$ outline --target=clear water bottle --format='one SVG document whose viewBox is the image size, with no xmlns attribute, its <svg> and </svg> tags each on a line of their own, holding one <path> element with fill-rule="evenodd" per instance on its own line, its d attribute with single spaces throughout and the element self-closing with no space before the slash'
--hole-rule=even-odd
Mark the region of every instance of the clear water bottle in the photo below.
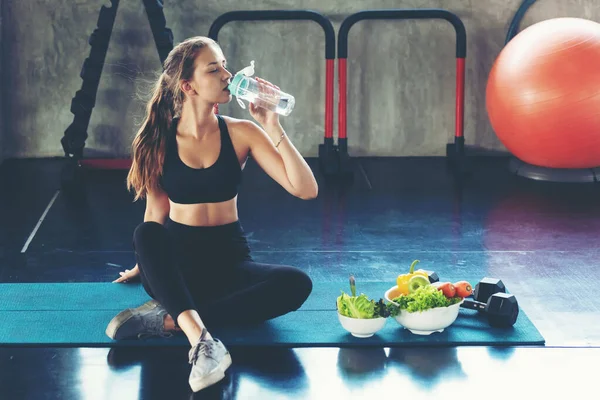
<svg viewBox="0 0 600 400">
<path fill-rule="evenodd" d="M 236 99 L 241 108 L 245 109 L 246 107 L 242 100 L 246 100 L 251 103 L 284 116 L 288 116 L 293 110 L 295 103 L 294 97 L 275 88 L 264 84 L 250 77 L 254 74 L 254 61 L 251 61 L 251 65 L 236 73 L 232 81 L 228 87 L 232 95 L 236 96 Z"/>
</svg>

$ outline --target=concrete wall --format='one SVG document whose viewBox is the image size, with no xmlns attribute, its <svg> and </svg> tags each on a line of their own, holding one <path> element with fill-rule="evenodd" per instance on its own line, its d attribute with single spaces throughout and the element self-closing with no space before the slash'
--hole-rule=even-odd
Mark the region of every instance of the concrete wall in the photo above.
<svg viewBox="0 0 600 400">
<path fill-rule="evenodd" d="M 348 133 L 351 155 L 399 156 L 443 155 L 454 134 L 455 42 L 452 26 L 444 21 L 362 21 L 351 29 L 348 68 Z M 4 115 L 10 117 L 6 122 L 3 143 L 9 157 L 41 157 L 63 155 L 60 140 L 73 118 L 69 110 L 72 97 L 81 86 L 80 69 L 90 50 L 88 39 L 96 24 L 100 6 L 108 1 L 71 0 L 5 1 L 4 30 L 5 50 L 2 68 L 9 78 L 1 86 L 11 100 L 4 102 Z M 173 30 L 176 42 L 193 35 L 206 35 L 213 20 L 222 13 L 237 9 L 311 9 L 321 12 L 331 19 L 337 32 L 343 19 L 351 13 L 364 9 L 391 8 L 444 8 L 458 14 L 467 28 L 468 48 L 466 80 L 465 133 L 467 144 L 490 150 L 505 151 L 490 127 L 485 110 L 485 84 L 490 69 L 503 44 L 509 23 L 521 0 L 331 0 L 298 0 L 294 2 L 275 0 L 264 2 L 210 0 L 205 2 L 166 0 L 167 26 Z M 318 25 L 310 22 L 276 22 L 272 23 L 232 23 L 223 28 L 219 38 L 233 71 L 237 71 L 254 59 L 257 63 L 257 75 L 270 80 L 297 97 L 297 105 L 292 115 L 283 119 L 283 125 L 304 156 L 315 156 L 324 131 L 324 83 L 325 71 L 323 34 Z M 91 122 L 86 149 L 117 156 L 127 155 L 135 129 L 143 114 L 143 102 L 137 96 L 147 87 L 160 65 L 141 0 L 121 1 Z M 540 0 L 529 11 L 521 27 L 549 18 L 568 16 L 600 20 L 600 3 L 595 0 Z M 234 102 L 221 108 L 223 113 L 237 117 L 251 117 Z M 337 93 L 335 133 L 337 137 Z"/>
</svg>

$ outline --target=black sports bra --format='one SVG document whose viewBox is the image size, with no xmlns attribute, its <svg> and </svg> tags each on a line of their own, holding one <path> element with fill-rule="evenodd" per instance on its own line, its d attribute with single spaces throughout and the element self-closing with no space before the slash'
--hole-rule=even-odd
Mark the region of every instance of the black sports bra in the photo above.
<svg viewBox="0 0 600 400">
<path fill-rule="evenodd" d="M 221 139 L 221 149 L 216 162 L 209 167 L 198 169 L 190 167 L 183 163 L 178 154 L 176 136 L 178 119 L 173 119 L 172 124 L 172 129 L 168 136 L 163 171 L 160 181 L 161 186 L 172 202 L 182 204 L 215 203 L 230 200 L 236 196 L 241 182 L 242 170 L 231 140 L 227 126 L 222 116 L 217 115 Z"/>
</svg>

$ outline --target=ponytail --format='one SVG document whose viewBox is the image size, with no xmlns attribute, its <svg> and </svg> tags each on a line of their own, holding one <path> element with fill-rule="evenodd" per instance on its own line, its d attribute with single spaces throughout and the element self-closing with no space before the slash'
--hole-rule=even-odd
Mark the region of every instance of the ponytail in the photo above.
<svg viewBox="0 0 600 400">
<path fill-rule="evenodd" d="M 174 101 L 172 91 L 168 88 L 166 74 L 162 73 L 155 86 L 152 97 L 147 106 L 145 119 L 137 133 L 132 145 L 132 165 L 127 178 L 127 188 L 135 192 L 134 201 L 146 198 L 148 193 L 159 188 L 159 182 L 162 171 L 166 149 L 167 136 L 170 131 L 174 116 Z"/>
</svg>

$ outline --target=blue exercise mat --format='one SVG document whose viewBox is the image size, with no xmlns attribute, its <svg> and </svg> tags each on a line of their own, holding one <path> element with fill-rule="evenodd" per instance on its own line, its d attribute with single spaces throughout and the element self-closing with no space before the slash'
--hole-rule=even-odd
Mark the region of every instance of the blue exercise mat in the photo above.
<svg viewBox="0 0 600 400">
<path fill-rule="evenodd" d="M 140 284 L 86 283 L 22 283 L 18 284 L 0 284 L 0 346 L 57 346 L 80 347 L 155 346 L 189 346 L 184 334 L 179 333 L 170 338 L 150 338 L 142 340 L 113 341 L 105 335 L 105 329 L 110 320 L 122 309 L 136 307 L 151 299 Z M 354 337 L 344 330 L 338 320 L 335 308 L 335 300 L 342 289 L 348 293 L 347 283 L 331 282 L 320 283 L 316 282 L 310 297 L 299 310 L 257 325 L 232 328 L 209 327 L 212 335 L 219 338 L 229 346 L 335 347 L 380 346 L 390 347 L 409 346 L 442 346 L 475 345 L 509 346 L 518 345 L 543 345 L 545 340 L 521 308 L 516 325 L 507 329 L 492 328 L 486 323 L 486 318 L 475 311 L 462 309 L 456 322 L 441 333 L 436 333 L 426 336 L 415 335 L 402 328 L 393 318 L 389 318 L 384 328 L 371 338 L 361 339 Z M 373 298 L 383 297 L 385 291 L 394 284 L 386 282 L 362 282 L 358 290 Z"/>
</svg>

